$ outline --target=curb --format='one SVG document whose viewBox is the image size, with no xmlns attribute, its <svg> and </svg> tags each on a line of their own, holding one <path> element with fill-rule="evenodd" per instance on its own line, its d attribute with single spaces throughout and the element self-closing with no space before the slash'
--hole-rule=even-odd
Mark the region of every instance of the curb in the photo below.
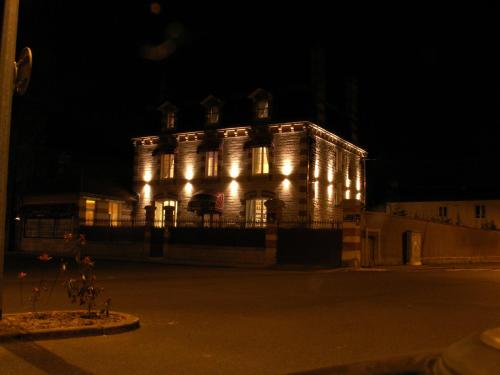
<svg viewBox="0 0 500 375">
<path fill-rule="evenodd" d="M 76 327 L 56 328 L 25 331 L 20 330 L 6 333 L 0 333 L 0 342 L 5 342 L 17 340 L 32 340 L 55 339 L 75 337 L 92 336 L 106 335 L 122 333 L 136 329 L 140 327 L 140 323 L 139 318 L 129 314 L 113 311 L 109 312 L 126 318 L 122 321 L 117 323 L 111 323 L 103 325 L 90 326 L 86 327 Z M 20 315 L 18 314 L 5 314 L 5 316 L 11 315 Z"/>
</svg>

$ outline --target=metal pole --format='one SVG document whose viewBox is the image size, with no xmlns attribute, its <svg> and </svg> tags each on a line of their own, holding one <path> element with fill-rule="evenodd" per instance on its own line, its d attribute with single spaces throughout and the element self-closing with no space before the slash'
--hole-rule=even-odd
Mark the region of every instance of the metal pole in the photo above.
<svg viewBox="0 0 500 375">
<path fill-rule="evenodd" d="M 362 158 L 363 162 L 363 197 L 365 209 L 366 211 L 367 201 L 366 182 L 366 158 L 364 157 Z"/>
<path fill-rule="evenodd" d="M 12 99 L 14 88 L 14 68 L 18 18 L 19 0 L 4 0 L 3 22 L 0 53 L 0 319 L 2 319 L 3 307 L 3 274 L 6 239 L 6 220 L 7 190 L 9 151 Z"/>
</svg>

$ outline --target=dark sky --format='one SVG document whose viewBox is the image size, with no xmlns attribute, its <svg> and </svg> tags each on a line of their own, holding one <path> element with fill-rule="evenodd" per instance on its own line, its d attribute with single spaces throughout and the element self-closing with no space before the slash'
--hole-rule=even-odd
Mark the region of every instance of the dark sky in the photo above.
<svg viewBox="0 0 500 375">
<path fill-rule="evenodd" d="M 379 200 L 399 192 L 465 190 L 473 189 L 498 191 L 500 180 L 497 176 L 500 94 L 498 8 L 475 5 L 439 5 L 422 2 L 400 4 L 368 5 L 352 2 L 347 5 L 303 2 L 299 5 L 250 2 L 191 4 L 182 7 L 166 1 L 152 7 L 152 1 L 105 1 L 21 0 L 18 38 L 18 50 L 27 44 L 33 48 L 34 68 L 30 89 L 25 97 L 15 99 L 14 118 L 16 150 L 36 149 L 30 160 L 75 165 L 98 164 L 102 169 L 109 165 L 123 181 L 129 181 L 132 163 L 130 136 L 147 133 L 159 121 L 155 108 L 167 97 L 181 107 L 183 102 L 199 102 L 210 93 L 227 93 L 267 85 L 274 87 L 300 84 L 310 79 L 310 50 L 313 45 L 321 45 L 326 54 L 326 79 L 331 105 L 340 107 L 346 77 L 356 76 L 359 83 L 360 143 L 374 160 L 367 161 L 369 194 Z M 21 169 L 23 156 L 16 158 Z M 328 126 L 336 132 L 334 123 Z"/>
</svg>

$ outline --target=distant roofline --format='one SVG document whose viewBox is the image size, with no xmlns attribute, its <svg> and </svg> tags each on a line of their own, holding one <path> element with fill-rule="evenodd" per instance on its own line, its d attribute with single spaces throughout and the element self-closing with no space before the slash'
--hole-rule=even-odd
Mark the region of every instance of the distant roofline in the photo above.
<svg viewBox="0 0 500 375">
<path fill-rule="evenodd" d="M 467 202 L 476 201 L 480 202 L 481 201 L 500 201 L 500 198 L 466 198 L 462 199 L 458 199 L 456 200 L 448 199 L 440 199 L 418 200 L 407 200 L 391 201 L 387 201 L 386 204 L 403 203 L 436 203 L 438 202 L 455 203 Z"/>
</svg>

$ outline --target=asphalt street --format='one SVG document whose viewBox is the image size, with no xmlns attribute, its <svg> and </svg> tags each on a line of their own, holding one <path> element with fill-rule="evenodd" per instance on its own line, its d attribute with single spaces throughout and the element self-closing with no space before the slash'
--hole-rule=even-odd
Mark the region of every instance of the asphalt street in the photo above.
<svg viewBox="0 0 500 375">
<path fill-rule="evenodd" d="M 443 348 L 464 337 L 490 327 L 500 326 L 500 269 L 493 267 L 462 269 L 426 269 L 422 271 L 400 268 L 379 269 L 363 272 L 295 268 L 264 270 L 172 266 L 142 263 L 98 261 L 95 266 L 99 283 L 104 289 L 102 298 L 112 297 L 112 309 L 136 315 L 141 318 L 141 329 L 116 335 L 0 344 L 0 374 L 55 374 L 284 374 Z M 37 280 L 42 273 L 39 266 L 28 260 L 7 260 L 4 285 L 4 313 L 30 311 L 26 298 L 30 283 Z M 49 300 L 43 298 L 39 310 L 72 309 L 59 279 Z M 18 271 L 27 271 L 21 304 L 19 283 L 16 277 Z M 51 268 L 45 271 L 45 277 L 54 278 L 55 270 Z"/>
</svg>

